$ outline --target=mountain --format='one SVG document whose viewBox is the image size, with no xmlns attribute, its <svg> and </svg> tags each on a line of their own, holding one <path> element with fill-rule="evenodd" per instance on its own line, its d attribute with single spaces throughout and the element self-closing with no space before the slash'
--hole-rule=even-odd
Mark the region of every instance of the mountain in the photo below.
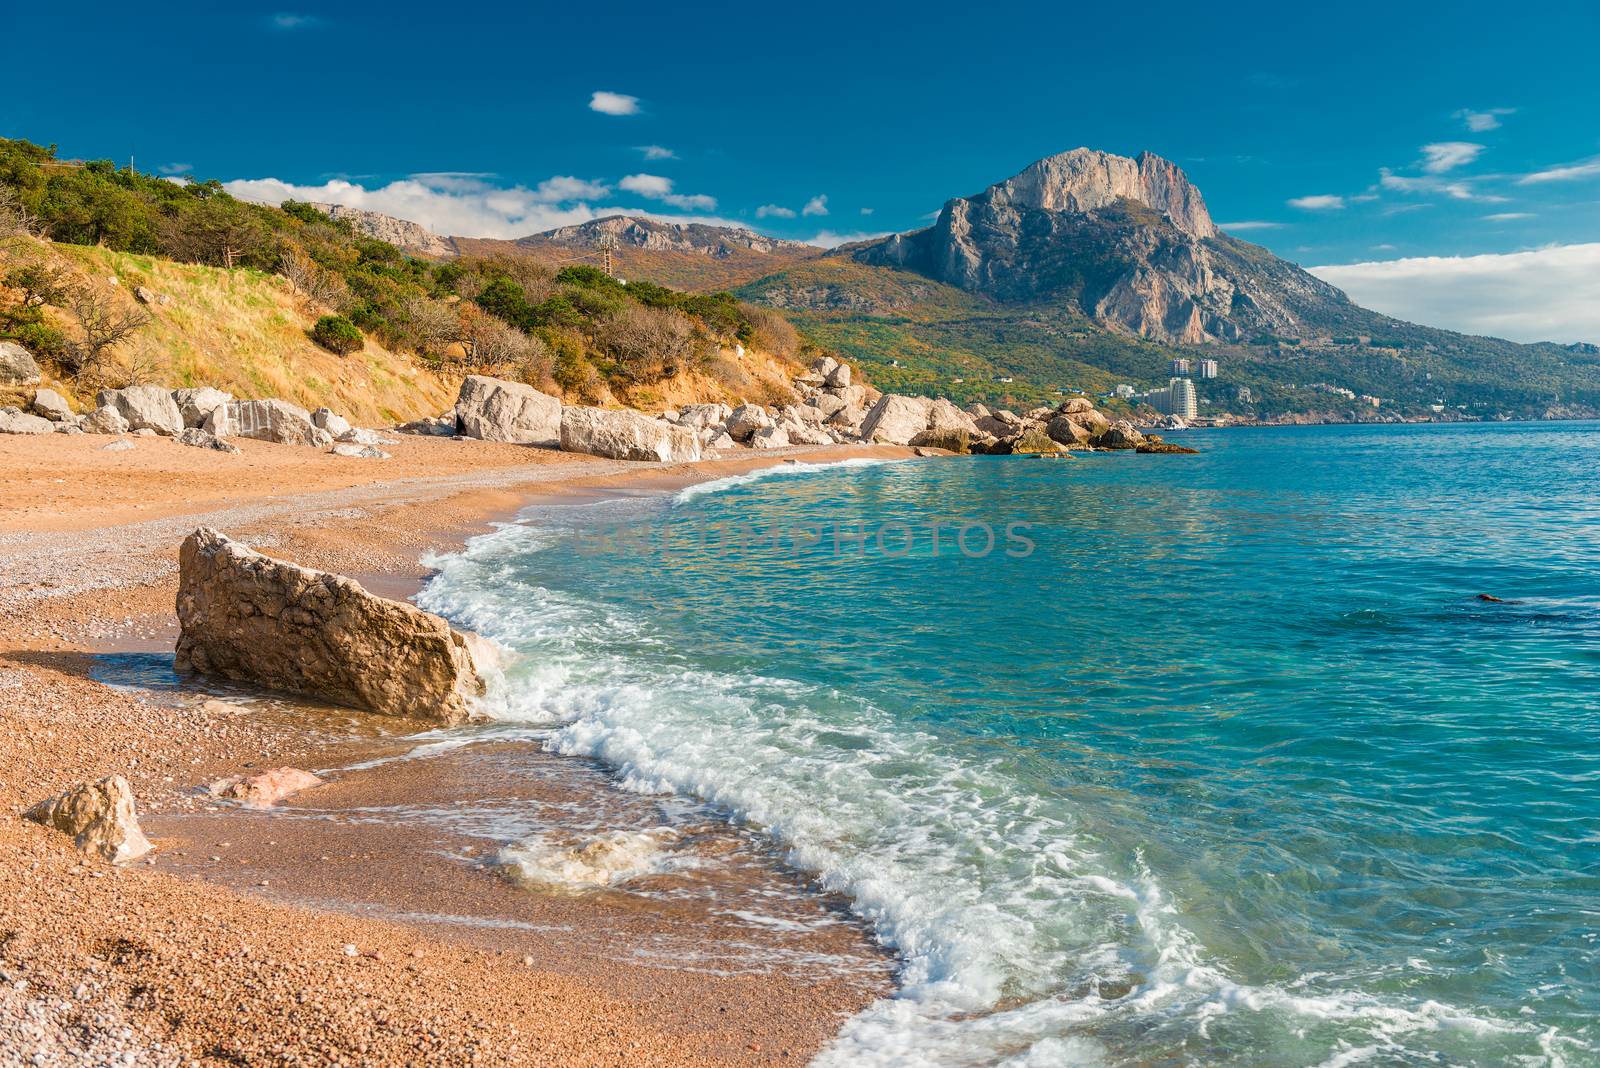
<svg viewBox="0 0 1600 1068">
<path fill-rule="evenodd" d="M 328 203 L 313 203 L 311 206 L 325 213 L 332 219 L 349 222 L 357 233 L 380 240 L 425 257 L 438 259 L 455 255 L 456 249 L 451 239 L 436 234 L 417 223 L 376 212 Z"/>
<path fill-rule="evenodd" d="M 1326 319 L 1329 306 L 1350 304 L 1341 291 L 1265 251 L 1222 233 L 1212 220 L 1200 193 L 1179 167 L 1147 151 L 1133 159 L 1080 147 L 1042 160 L 978 194 L 947 201 L 933 226 L 856 249 L 853 256 L 862 263 L 906 268 L 954 286 L 1003 301 L 1065 300 L 1106 327 L 1165 342 L 1187 344 L 1241 340 L 1266 334 L 1301 338 L 1315 332 L 1310 323 Z"/>
<path fill-rule="evenodd" d="M 776 271 L 824 254 L 826 250 L 798 242 L 773 238 L 745 228 L 674 222 L 634 216 L 614 215 L 524 237 L 515 241 L 457 238 L 451 240 L 462 255 L 526 257 L 553 267 L 599 263 L 604 239 L 614 240 L 613 258 L 622 277 L 644 279 L 675 288 L 718 290 L 744 284 Z"/>
</svg>

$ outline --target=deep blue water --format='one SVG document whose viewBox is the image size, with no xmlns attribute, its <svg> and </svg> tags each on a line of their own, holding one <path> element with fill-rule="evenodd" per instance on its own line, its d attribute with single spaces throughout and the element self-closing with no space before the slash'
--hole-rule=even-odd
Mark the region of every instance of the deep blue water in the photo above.
<svg viewBox="0 0 1600 1068">
<path fill-rule="evenodd" d="M 850 1023 L 822 1064 L 1051 1065 L 1600 1064 L 1600 424 L 1290 428 L 1191 433 L 1201 456 L 1087 455 L 1069 463 L 995 457 L 779 471 L 666 496 L 543 509 L 448 560 L 423 599 L 520 653 L 495 697 L 499 716 L 540 726 L 553 748 L 610 761 L 629 786 L 695 795 L 771 833 L 794 861 L 844 893 L 904 961 L 901 992 Z"/>
</svg>

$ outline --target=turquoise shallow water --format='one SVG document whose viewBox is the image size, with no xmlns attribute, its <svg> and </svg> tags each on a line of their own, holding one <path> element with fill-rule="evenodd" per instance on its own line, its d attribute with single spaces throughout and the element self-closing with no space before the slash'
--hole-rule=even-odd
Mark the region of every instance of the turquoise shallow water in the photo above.
<svg viewBox="0 0 1600 1068">
<path fill-rule="evenodd" d="M 783 470 L 679 494 L 545 509 L 449 558 L 422 599 L 520 653 L 495 693 L 497 716 L 538 729 L 553 748 L 609 761 L 629 788 L 688 793 L 769 831 L 795 862 L 845 894 L 903 960 L 900 992 L 850 1023 L 821 1064 L 1049 1065 L 1600 1064 L 1600 424 L 1262 429 L 1190 434 L 1200 457 L 1097 455 L 1060 463 L 997 458 Z M 962 553 L 949 525 L 987 522 L 998 536 L 988 556 Z M 838 524 L 866 524 L 867 545 L 834 542 Z M 945 523 L 935 556 L 930 523 Z"/>
</svg>

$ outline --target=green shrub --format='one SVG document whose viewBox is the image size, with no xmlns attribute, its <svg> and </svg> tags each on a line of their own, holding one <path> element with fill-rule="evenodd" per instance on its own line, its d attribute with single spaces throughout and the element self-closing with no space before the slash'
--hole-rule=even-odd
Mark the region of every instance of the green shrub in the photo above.
<svg viewBox="0 0 1600 1068">
<path fill-rule="evenodd" d="M 318 319 L 311 333 L 312 339 L 325 348 L 340 355 L 345 355 L 360 350 L 364 345 L 364 336 L 361 331 L 350 319 L 337 315 L 325 315 Z"/>
</svg>

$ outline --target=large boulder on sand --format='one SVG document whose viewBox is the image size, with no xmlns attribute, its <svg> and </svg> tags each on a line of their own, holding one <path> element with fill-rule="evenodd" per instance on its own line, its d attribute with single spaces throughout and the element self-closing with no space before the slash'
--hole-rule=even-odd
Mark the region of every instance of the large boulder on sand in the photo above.
<svg viewBox="0 0 1600 1068">
<path fill-rule="evenodd" d="M 120 775 L 114 775 L 96 782 L 76 784 L 58 796 L 39 803 L 25 812 L 25 818 L 73 837 L 76 846 L 82 851 L 96 854 L 115 863 L 132 861 L 149 852 L 152 847 L 138 825 L 132 791 L 126 779 Z"/>
<path fill-rule="evenodd" d="M 727 405 L 718 403 L 688 405 L 681 411 L 677 420 L 677 424 L 697 431 L 722 424 L 729 416 L 733 410 Z"/>
<path fill-rule="evenodd" d="M 907 445 L 913 437 L 927 428 L 930 407 L 932 403 L 929 398 L 886 394 L 868 412 L 861 426 L 861 437 L 865 440 Z"/>
<path fill-rule="evenodd" d="M 733 409 L 724 423 L 726 432 L 736 441 L 747 441 L 757 432 L 775 425 L 774 419 L 764 408 L 751 404 L 743 404 Z"/>
<path fill-rule="evenodd" d="M 562 407 L 559 400 L 528 385 L 470 374 L 463 381 L 455 409 L 459 432 L 468 437 L 490 441 L 551 446 L 558 444 L 561 433 Z"/>
<path fill-rule="evenodd" d="M 200 428 L 213 411 L 234 399 L 231 394 L 211 387 L 199 387 L 173 390 L 173 398 L 179 409 L 185 428 Z"/>
<path fill-rule="evenodd" d="M 219 438 L 241 437 L 278 443 L 324 447 L 332 443 L 333 436 L 315 424 L 308 410 L 279 399 L 259 399 L 230 402 L 214 410 L 203 423 L 203 429 Z"/>
<path fill-rule="evenodd" d="M 130 430 L 148 429 L 166 436 L 174 436 L 186 427 L 181 412 L 169 389 L 151 385 L 136 385 L 114 390 L 101 390 L 97 396 L 97 405 L 113 407 L 126 421 Z"/>
<path fill-rule="evenodd" d="M 957 432 L 975 433 L 977 429 L 972 418 L 948 400 L 888 394 L 879 398 L 868 413 L 861 426 L 861 436 L 864 440 L 900 444 L 923 444 L 917 438 L 926 432 L 942 437 Z"/>
<path fill-rule="evenodd" d="M 181 629 L 174 656 L 177 670 L 213 675 L 388 715 L 413 717 L 453 725 L 470 718 L 473 700 L 485 690 L 466 636 L 452 630 L 444 620 L 411 605 L 375 596 L 350 579 L 269 558 L 206 527 L 188 536 L 181 547 L 177 613 Z"/>
<path fill-rule="evenodd" d="M 585 453 L 615 459 L 670 462 L 692 462 L 701 459 L 701 445 L 697 432 L 685 427 L 672 425 L 632 411 L 581 407 L 566 407 L 561 410 L 560 431 L 560 447 L 564 451 Z"/>
<path fill-rule="evenodd" d="M 82 426 L 85 432 L 103 434 L 120 434 L 127 433 L 129 429 L 128 422 L 114 406 L 104 404 L 83 418 Z"/>
<path fill-rule="evenodd" d="M 326 407 L 322 407 L 311 413 L 311 418 L 314 425 L 326 431 L 337 441 L 353 427 L 348 420 Z"/>
<path fill-rule="evenodd" d="M 51 434 L 56 431 L 56 424 L 42 417 L 22 412 L 15 408 L 2 408 L 0 412 L 0 434 L 13 434 L 34 435 Z"/>
<path fill-rule="evenodd" d="M 18 386 L 37 385 L 41 380 L 41 371 L 31 354 L 20 345 L 9 341 L 0 341 L 0 386 Z"/>
</svg>

